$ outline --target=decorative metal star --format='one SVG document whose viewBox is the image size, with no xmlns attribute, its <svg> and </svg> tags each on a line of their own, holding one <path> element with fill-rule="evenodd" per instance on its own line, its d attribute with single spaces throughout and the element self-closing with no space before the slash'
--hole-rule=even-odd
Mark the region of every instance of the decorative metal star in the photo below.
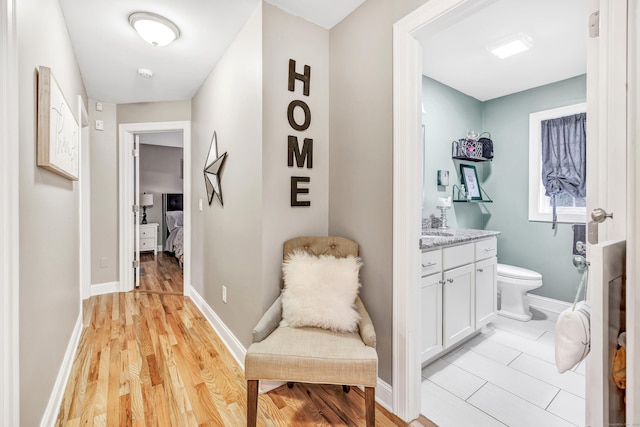
<svg viewBox="0 0 640 427">
<path fill-rule="evenodd" d="M 208 202 L 210 206 L 215 195 L 223 206 L 223 201 L 221 185 L 221 176 L 227 156 L 227 151 L 218 157 L 217 136 L 216 131 L 214 131 L 208 155 L 205 164 L 203 174 L 208 197 Z"/>
</svg>

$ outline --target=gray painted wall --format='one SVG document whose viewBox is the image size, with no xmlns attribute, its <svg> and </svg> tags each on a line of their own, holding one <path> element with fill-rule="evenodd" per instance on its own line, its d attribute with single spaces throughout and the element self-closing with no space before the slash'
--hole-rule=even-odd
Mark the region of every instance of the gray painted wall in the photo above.
<svg viewBox="0 0 640 427">
<path fill-rule="evenodd" d="M 573 301 L 580 277 L 572 263 L 573 234 L 570 224 L 559 224 L 557 233 L 552 231 L 550 223 L 528 221 L 529 113 L 536 112 L 586 101 L 586 79 L 584 75 L 485 102 L 479 101 L 426 77 L 423 78 L 423 103 L 427 112 L 426 148 L 425 153 L 426 195 L 424 216 L 438 212 L 431 202 L 446 193 L 436 192 L 435 169 L 452 167 L 456 173 L 451 175 L 451 182 L 459 183 L 459 161 L 451 160 L 450 140 L 465 137 L 467 130 L 489 131 L 494 142 L 495 156 L 493 162 L 475 163 L 483 187 L 495 202 L 490 204 L 477 204 L 455 203 L 448 217 L 453 227 L 488 229 L 502 232 L 498 237 L 498 262 L 519 266 L 540 272 L 543 276 L 544 286 L 532 292 L 539 295 L 564 301 Z M 452 190 L 452 186 L 448 187 L 448 195 Z"/>
<path fill-rule="evenodd" d="M 119 248 L 118 212 L 119 199 L 118 194 L 118 175 L 117 171 L 118 157 L 118 128 L 116 120 L 116 105 L 102 102 L 103 111 L 96 111 L 96 100 L 90 100 L 88 107 L 90 127 L 90 147 L 91 221 L 91 284 L 100 284 L 118 281 Z M 102 120 L 104 124 L 104 131 L 95 130 L 95 120 Z"/>
<path fill-rule="evenodd" d="M 192 100 L 192 192 L 194 205 L 192 211 L 192 261 L 195 268 L 192 274 L 192 285 L 246 348 L 251 343 L 251 330 L 262 314 L 262 205 L 263 201 L 262 186 L 262 23 L 261 8 L 258 6 Z M 202 171 L 214 130 L 217 134 L 219 153 L 229 152 L 221 180 L 224 207 L 216 199 L 208 206 Z M 221 301 L 222 285 L 227 287 L 227 305 Z M 204 211 L 198 211 L 198 198 L 204 201 Z"/>
<path fill-rule="evenodd" d="M 543 277 L 544 285 L 531 293 L 565 301 L 573 301 L 579 282 L 579 274 L 572 264 L 572 254 L 573 236 L 570 224 L 559 224 L 557 234 L 552 230 L 550 223 L 528 222 L 528 165 L 529 113 L 584 102 L 586 100 L 586 75 L 577 77 L 485 102 L 483 106 L 483 127 L 492 134 L 496 154 L 491 165 L 491 173 L 486 175 L 484 186 L 495 202 L 489 207 L 490 215 L 485 217 L 485 228 L 502 232 L 498 239 L 498 262 L 516 265 L 540 272 Z"/>
<path fill-rule="evenodd" d="M 246 348 L 251 342 L 251 330 L 279 292 L 281 277 L 282 247 L 284 241 L 294 236 L 327 234 L 328 192 L 328 31 L 286 13 L 266 3 L 261 3 L 194 98 L 192 103 L 193 119 L 193 161 L 196 166 L 202 164 L 208 151 L 213 131 L 217 132 L 219 152 L 229 152 L 222 179 L 224 207 L 216 200 L 201 213 L 194 209 L 192 250 L 194 265 L 202 263 L 202 273 L 193 272 L 192 284 Z M 286 113 L 289 101 L 300 98 L 299 92 L 288 92 L 287 83 L 289 58 L 299 59 L 299 68 L 307 63 L 312 69 L 311 95 L 304 98 L 311 110 L 312 124 L 308 130 L 294 134 L 314 139 L 313 169 L 288 168 L 287 163 L 287 137 L 291 132 Z M 292 175 L 311 176 L 310 195 L 300 199 L 312 201 L 310 208 L 290 207 L 290 179 Z M 197 167 L 193 172 L 194 203 L 206 197 L 201 170 Z M 221 287 L 227 286 L 228 303 L 221 302 Z"/>
<path fill-rule="evenodd" d="M 392 315 L 392 232 L 393 174 L 392 27 L 395 22 L 425 2 L 421 0 L 368 0 L 330 31 L 330 101 L 329 234 L 349 237 L 358 242 L 364 264 L 361 273 L 362 284 L 361 296 L 372 318 L 378 339 L 379 377 L 391 385 L 393 320 Z"/>
<path fill-rule="evenodd" d="M 191 101 L 172 101 L 148 103 L 112 104 L 102 102 L 104 111 L 98 112 L 95 108 L 96 100 L 91 100 L 88 107 L 91 126 L 91 219 L 92 235 L 91 245 L 92 285 L 119 281 L 119 229 L 118 214 L 119 204 L 118 181 L 118 149 L 119 125 L 126 123 L 141 123 L 175 121 L 189 121 L 191 117 Z M 105 131 L 96 131 L 94 124 L 96 119 L 104 120 Z M 106 267 L 101 267 L 100 260 L 106 258 Z"/>
<path fill-rule="evenodd" d="M 21 0 L 16 2 L 18 50 L 19 120 L 19 270 L 20 280 L 19 293 L 20 421 L 23 426 L 39 426 L 47 404 L 73 330 L 80 314 L 79 249 L 79 197 L 78 184 L 42 168 L 36 166 L 36 132 L 37 68 L 42 65 L 50 68 L 73 113 L 77 115 L 78 95 L 82 95 L 86 103 L 86 94 L 58 0 Z"/>
</svg>

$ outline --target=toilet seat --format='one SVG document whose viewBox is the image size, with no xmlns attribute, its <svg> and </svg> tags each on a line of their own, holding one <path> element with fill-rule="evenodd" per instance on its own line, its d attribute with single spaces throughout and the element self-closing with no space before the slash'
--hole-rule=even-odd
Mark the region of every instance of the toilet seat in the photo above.
<svg viewBox="0 0 640 427">
<path fill-rule="evenodd" d="M 540 273 L 527 269 L 511 265 L 497 263 L 497 275 L 508 278 L 523 280 L 530 280 L 534 281 L 541 280 L 542 276 Z"/>
</svg>

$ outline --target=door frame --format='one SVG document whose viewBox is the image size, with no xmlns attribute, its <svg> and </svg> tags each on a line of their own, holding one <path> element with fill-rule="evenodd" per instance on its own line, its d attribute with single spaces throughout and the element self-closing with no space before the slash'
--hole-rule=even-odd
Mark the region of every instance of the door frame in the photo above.
<svg viewBox="0 0 640 427">
<path fill-rule="evenodd" d="M 134 227 L 130 217 L 134 199 L 133 188 L 133 158 L 132 154 L 134 134 L 170 131 L 183 131 L 183 201 L 184 223 L 184 255 L 183 278 L 183 295 L 190 296 L 191 280 L 191 168 L 191 121 L 175 121 L 173 122 L 159 122 L 119 124 L 119 234 L 120 240 L 119 247 L 120 273 L 119 288 L 120 292 L 127 292 L 133 290 L 134 282 L 131 274 L 131 254 L 134 248 Z"/>
<path fill-rule="evenodd" d="M 393 257 L 393 412 L 407 422 L 419 417 L 420 411 L 419 318 L 420 262 L 418 244 L 421 231 L 422 150 L 421 145 L 421 53 L 420 44 L 413 35 L 416 31 L 467 2 L 469 0 L 431 0 L 394 24 L 393 31 L 393 78 L 394 158 Z M 607 63 L 605 59 L 619 58 L 615 43 L 615 29 L 609 24 L 600 27 L 598 69 L 601 74 L 596 84 L 600 97 L 597 122 L 599 139 L 618 141 L 617 147 L 625 147 L 628 157 L 623 161 L 629 163 L 626 180 L 629 184 L 624 192 L 628 202 L 617 226 L 607 224 L 603 234 L 608 238 L 625 239 L 625 227 L 634 232 L 638 239 L 630 241 L 628 250 L 633 256 L 627 260 L 640 262 L 640 255 L 635 248 L 640 237 L 640 231 L 632 223 L 640 209 L 632 181 L 640 188 L 640 179 L 632 174 L 640 165 L 640 155 L 631 144 L 632 138 L 620 140 L 620 130 L 613 111 L 607 110 L 610 101 L 606 95 L 620 97 L 620 91 L 608 92 L 614 87 L 619 87 L 622 76 L 611 62 Z M 640 296 L 627 294 L 627 300 L 633 303 L 632 321 L 640 315 Z M 634 23 L 640 20 L 636 9 L 629 19 L 630 34 L 635 37 L 633 48 L 638 49 Z M 638 332 L 634 329 L 631 334 L 631 351 L 640 354 Z M 610 0 L 590 0 L 590 6 L 595 4 L 602 10 L 613 6 Z M 640 383 L 639 374 L 635 364 L 630 367 L 632 385 Z M 596 137 L 596 149 L 607 158 L 609 146 L 603 148 Z M 628 396 L 633 406 L 638 407 L 639 397 L 632 390 Z M 628 423 L 636 423 L 640 414 L 628 413 Z M 628 283 L 634 283 L 636 274 L 632 268 L 627 274 Z M 640 90 L 629 81 L 635 91 L 635 100 L 640 101 Z M 607 188 L 598 178 L 599 194 Z M 633 51 L 630 56 L 630 64 L 639 61 Z M 633 103 L 627 111 L 633 113 L 637 112 Z M 640 130 L 635 128 L 630 134 L 640 136 Z M 609 45 L 601 40 L 610 40 Z"/>
<path fill-rule="evenodd" d="M 3 350 L 0 354 L 0 425 L 15 426 L 19 425 L 20 397 L 19 377 L 20 373 L 19 358 L 19 172 L 19 118 L 17 107 L 19 100 L 17 39 L 16 20 L 16 0 L 0 0 L 0 175 L 0 232 L 2 236 L 0 247 L 0 346 Z"/>
<path fill-rule="evenodd" d="M 79 271 L 80 285 L 80 313 L 82 313 L 82 307 L 83 301 L 91 297 L 91 218 L 90 151 L 90 139 L 89 116 L 82 95 L 77 95 L 78 105 L 78 118 L 80 126 L 80 142 L 79 146 L 80 160 L 78 190 L 80 196 L 79 201 L 79 236 L 80 242 L 79 259 L 80 273 Z"/>
</svg>

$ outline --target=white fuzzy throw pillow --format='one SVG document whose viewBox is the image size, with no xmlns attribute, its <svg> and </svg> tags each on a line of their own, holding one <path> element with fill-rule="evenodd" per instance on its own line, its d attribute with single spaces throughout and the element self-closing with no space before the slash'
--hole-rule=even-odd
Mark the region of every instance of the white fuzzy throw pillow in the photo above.
<svg viewBox="0 0 640 427">
<path fill-rule="evenodd" d="M 356 332 L 360 317 L 355 308 L 355 302 L 360 285 L 359 278 L 359 271 L 362 265 L 360 258 L 352 256 L 344 258 L 337 258 L 329 255 L 315 256 L 302 251 L 294 251 L 283 263 L 283 274 L 285 287 L 282 296 L 282 319 L 281 326 L 303 327 L 312 326 L 339 332 Z"/>
</svg>

